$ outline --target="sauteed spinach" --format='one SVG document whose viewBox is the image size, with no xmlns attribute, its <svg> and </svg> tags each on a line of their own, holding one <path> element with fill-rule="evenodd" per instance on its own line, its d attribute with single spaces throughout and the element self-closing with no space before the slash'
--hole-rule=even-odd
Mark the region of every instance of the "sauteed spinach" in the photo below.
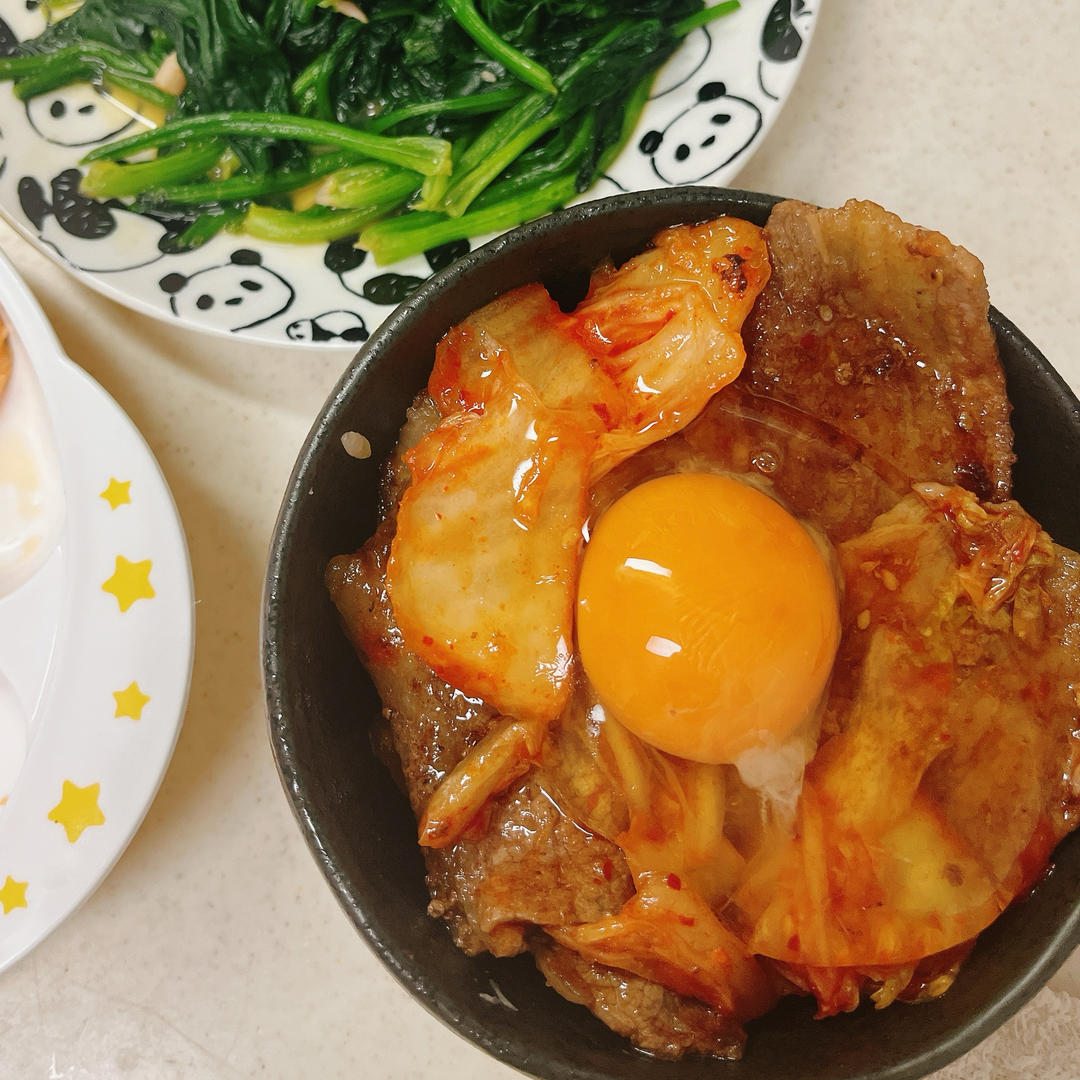
<svg viewBox="0 0 1080 1080">
<path fill-rule="evenodd" d="M 508 227 L 557 207 L 589 188 L 632 133 L 654 74 L 690 30 L 739 7 L 737 0 L 706 6 L 701 0 L 155 0 L 87 0 L 0 62 L 0 76 L 25 100 L 79 81 L 90 81 L 158 123 L 141 134 L 104 145 L 87 154 L 83 191 L 94 198 L 133 198 L 133 208 L 187 221 L 178 243 L 194 247 L 225 226 L 284 241 L 328 240 L 360 232 L 359 242 L 384 263 L 457 239 Z M 184 78 L 176 95 L 154 80 L 173 52 Z"/>
</svg>

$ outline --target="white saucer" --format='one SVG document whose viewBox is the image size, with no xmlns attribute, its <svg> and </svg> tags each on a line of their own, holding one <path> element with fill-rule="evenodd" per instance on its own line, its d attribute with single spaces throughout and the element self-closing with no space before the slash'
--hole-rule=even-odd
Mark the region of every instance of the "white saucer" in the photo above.
<svg viewBox="0 0 1080 1080">
<path fill-rule="evenodd" d="M 10 330 L 14 367 L 9 392 L 21 377 L 44 404 L 46 444 L 51 441 L 59 467 L 61 511 L 21 582 L 6 577 L 0 597 L 0 787 L 0 915 L 0 971 L 27 953 L 90 895 L 126 848 L 153 799 L 172 754 L 186 704 L 194 646 L 193 588 L 186 544 L 175 505 L 158 466 L 138 431 L 108 394 L 65 355 L 38 304 L 6 259 L 0 258 L 0 313 Z"/>
</svg>

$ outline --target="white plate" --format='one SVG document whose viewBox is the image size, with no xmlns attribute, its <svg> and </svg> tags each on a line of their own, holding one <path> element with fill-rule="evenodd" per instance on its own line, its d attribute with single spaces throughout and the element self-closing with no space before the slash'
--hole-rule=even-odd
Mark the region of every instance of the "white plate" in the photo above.
<svg viewBox="0 0 1080 1080">
<path fill-rule="evenodd" d="M 14 365 L 11 381 L 0 401 L 0 551 L 8 556 L 0 576 L 0 787 L 0 906 L 0 971 L 26 953 L 89 896 L 122 853 L 150 805 L 171 756 L 185 708 L 193 653 L 193 598 L 187 549 L 174 503 L 154 458 L 132 423 L 103 389 L 66 357 L 36 301 L 6 259 L 0 258 L 0 313 L 11 334 Z M 41 481 L 21 486 L 24 509 L 33 491 L 45 522 L 40 541 L 19 566 L 5 540 L 12 536 L 15 444 L 27 450 Z"/>
<path fill-rule="evenodd" d="M 0 159 L 7 157 L 0 179 L 0 211 L 39 246 L 101 292 L 130 307 L 194 327 L 263 343 L 338 346 L 352 350 L 428 275 L 468 249 L 468 243 L 380 268 L 348 239 L 330 244 L 287 246 L 224 233 L 194 252 L 164 255 L 158 248 L 166 228 L 154 220 L 68 196 L 78 182 L 77 161 L 92 146 L 136 125 L 131 117 L 84 85 L 41 97 L 24 107 L 7 85 L 0 85 Z M 652 97 L 626 150 L 586 198 L 665 185 L 729 183 L 763 138 L 792 89 L 823 0 L 743 0 L 740 10 L 692 33 L 657 78 Z M 36 35 L 44 24 L 43 4 L 28 12 L 25 0 L 0 0 L 0 16 L 19 41 Z"/>
</svg>

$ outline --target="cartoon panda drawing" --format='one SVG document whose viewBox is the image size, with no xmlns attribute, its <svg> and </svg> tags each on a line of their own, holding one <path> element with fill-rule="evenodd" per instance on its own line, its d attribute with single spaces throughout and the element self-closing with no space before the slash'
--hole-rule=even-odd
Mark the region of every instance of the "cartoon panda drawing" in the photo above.
<svg viewBox="0 0 1080 1080">
<path fill-rule="evenodd" d="M 763 24 L 761 35 L 761 57 L 758 64 L 758 80 L 760 88 L 765 95 L 773 100 L 779 100 L 783 91 L 789 86 L 792 75 L 789 65 L 797 58 L 802 49 L 814 13 L 805 0 L 775 0 Z"/>
<path fill-rule="evenodd" d="M 18 54 L 18 38 L 6 20 L 0 17 L 0 57 L 10 57 Z"/>
<path fill-rule="evenodd" d="M 42 242 L 55 250 L 66 262 L 83 271 L 105 273 L 134 269 L 154 262 L 162 257 L 161 243 L 170 230 L 158 220 L 126 210 L 116 199 L 105 202 L 88 198 L 80 193 L 81 172 L 72 167 L 60 173 L 50 181 L 51 199 L 35 176 L 23 176 L 18 183 L 18 196 L 23 212 L 36 229 Z"/>
<path fill-rule="evenodd" d="M 51 20 L 51 12 L 47 6 L 34 0 L 23 0 L 22 3 L 10 3 L 5 5 L 4 22 L 6 28 L 5 41 L 11 50 L 0 55 L 15 55 L 17 43 L 28 40 L 37 36 L 45 30 Z"/>
<path fill-rule="evenodd" d="M 56 89 L 33 98 L 25 104 L 26 115 L 32 129 L 48 142 L 58 146 L 79 147 L 106 140 L 119 134 L 135 123 L 134 118 L 103 96 L 91 84 L 83 82 Z M 9 22 L 0 18 L 0 57 L 18 56 L 20 38 Z M 30 22 L 21 28 L 26 37 L 34 37 L 44 29 L 39 3 L 26 2 L 24 16 Z"/>
<path fill-rule="evenodd" d="M 133 118 L 104 98 L 89 83 L 76 84 L 35 97 L 26 103 L 26 112 L 30 125 L 43 139 L 55 145 L 69 147 L 85 146 L 109 139 L 123 132 L 135 123 Z"/>
<path fill-rule="evenodd" d="M 338 239 L 329 243 L 323 257 L 324 265 L 339 278 L 342 285 L 347 291 L 359 296 L 363 296 L 363 288 L 367 273 L 361 269 L 367 258 L 368 252 L 355 246 L 356 236 L 352 235 Z"/>
<path fill-rule="evenodd" d="M 264 323 L 288 310 L 295 298 L 295 291 L 286 279 L 263 265 L 261 254 L 248 249 L 240 249 L 233 252 L 226 263 L 203 268 L 190 275 L 173 272 L 160 279 L 159 286 L 169 297 L 170 307 L 174 315 L 217 329 L 233 332 L 245 330 Z"/>
<path fill-rule="evenodd" d="M 372 303 L 383 306 L 395 306 L 410 296 L 423 283 L 424 278 L 392 272 L 369 276 L 369 270 L 364 268 L 368 252 L 355 246 L 356 235 L 330 242 L 324 254 L 324 265 L 337 276 L 341 284 L 347 291 Z"/>
<path fill-rule="evenodd" d="M 659 179 L 670 184 L 693 184 L 704 180 L 728 164 L 752 143 L 762 127 L 762 113 L 754 103 L 744 98 L 728 94 L 724 82 L 708 82 L 700 88 L 695 102 L 673 118 L 662 131 L 649 130 L 639 142 L 639 150 L 649 157 L 654 172 Z"/>
<path fill-rule="evenodd" d="M 429 267 L 433 273 L 438 272 L 468 254 L 471 249 L 470 243 L 466 238 L 442 244 L 427 250 L 424 254 Z"/>
<path fill-rule="evenodd" d="M 649 100 L 653 101 L 683 86 L 698 73 L 707 61 L 712 49 L 712 39 L 707 29 L 702 27 L 691 32 L 676 51 L 663 66 L 657 74 L 650 91 Z"/>
<path fill-rule="evenodd" d="M 581 202 L 590 201 L 609 196 L 624 193 L 629 189 L 613 177 L 605 173 L 598 176 L 591 187 L 574 202 Z"/>
<path fill-rule="evenodd" d="M 335 342 L 346 343 L 359 343 L 367 340 L 370 334 L 362 317 L 354 312 L 342 309 L 337 309 L 314 317 L 295 320 L 286 327 L 286 335 L 291 340 L 302 342 L 327 343 Z"/>
</svg>

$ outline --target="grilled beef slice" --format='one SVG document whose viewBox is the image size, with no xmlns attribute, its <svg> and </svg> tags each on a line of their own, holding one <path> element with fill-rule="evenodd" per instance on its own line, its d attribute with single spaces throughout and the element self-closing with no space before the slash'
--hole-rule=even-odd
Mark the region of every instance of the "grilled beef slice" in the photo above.
<svg viewBox="0 0 1080 1080">
<path fill-rule="evenodd" d="M 983 500 L 1000 501 L 1009 498 L 1012 438 L 1004 379 L 988 319 L 988 295 L 981 264 L 974 256 L 935 232 L 904 223 L 875 204 L 851 200 L 840 209 L 820 209 L 790 200 L 773 209 L 765 230 L 773 272 L 743 329 L 748 358 L 740 381 L 754 392 L 774 396 L 830 423 L 889 460 L 910 477 L 965 487 Z"/>
</svg>

